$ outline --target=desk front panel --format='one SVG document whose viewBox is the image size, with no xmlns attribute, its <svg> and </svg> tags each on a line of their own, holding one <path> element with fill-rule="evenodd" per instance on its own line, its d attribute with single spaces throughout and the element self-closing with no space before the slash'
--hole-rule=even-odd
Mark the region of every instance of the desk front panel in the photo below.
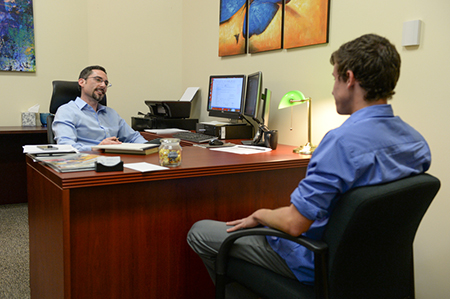
<svg viewBox="0 0 450 299">
<path fill-rule="evenodd" d="M 245 217 L 260 207 L 273 208 L 289 204 L 289 196 L 305 173 L 306 167 L 287 167 L 281 150 L 278 159 L 271 158 L 280 168 L 267 166 L 261 169 L 263 157 L 235 157 L 216 155 L 208 156 L 208 150 L 197 148 L 187 152 L 182 167 L 158 175 L 140 174 L 134 181 L 127 177 L 128 170 L 124 171 L 122 180 L 90 172 L 85 172 L 84 187 L 78 183 L 68 184 L 70 180 L 80 181 L 79 174 L 56 174 L 63 182 L 56 183 L 41 174 L 46 171 L 53 171 L 29 161 L 29 176 L 41 176 L 41 183 L 48 181 L 46 188 L 30 186 L 36 196 L 30 195 L 30 241 L 32 298 L 64 298 L 213 298 L 213 285 L 200 259 L 186 243 L 187 232 L 195 221 L 203 219 L 230 220 Z M 57 296 L 49 285 L 62 285 Z M 123 156 L 123 160 L 133 161 L 136 157 Z M 52 236 L 41 239 L 49 230 Z M 204 162 L 215 157 L 215 162 Z M 72 187 L 60 187 L 66 183 Z M 204 157 L 195 162 L 200 155 Z M 232 164 L 242 158 L 240 163 Z"/>
</svg>

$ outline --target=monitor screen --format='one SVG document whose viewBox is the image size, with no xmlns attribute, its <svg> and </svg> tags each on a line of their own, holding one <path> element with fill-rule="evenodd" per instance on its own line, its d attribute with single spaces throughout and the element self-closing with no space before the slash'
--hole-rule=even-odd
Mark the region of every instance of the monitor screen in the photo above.
<svg viewBox="0 0 450 299">
<path fill-rule="evenodd" d="M 262 98 L 262 72 L 255 72 L 257 73 L 250 74 L 247 78 L 247 87 L 244 108 L 244 115 L 252 118 L 258 121 L 258 109 L 262 108 L 260 103 Z"/>
<path fill-rule="evenodd" d="M 210 76 L 208 102 L 207 110 L 209 111 L 209 116 L 222 117 L 224 118 L 239 119 L 241 115 L 244 100 L 245 90 L 245 83 L 246 75 L 218 75 L 216 76 Z"/>
</svg>

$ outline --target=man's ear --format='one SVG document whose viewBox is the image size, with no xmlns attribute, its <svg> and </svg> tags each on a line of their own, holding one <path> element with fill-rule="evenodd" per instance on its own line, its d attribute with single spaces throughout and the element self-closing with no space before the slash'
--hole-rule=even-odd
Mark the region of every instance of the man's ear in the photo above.
<svg viewBox="0 0 450 299">
<path fill-rule="evenodd" d="M 348 78 L 346 84 L 347 82 L 347 87 L 352 87 L 356 84 L 356 80 L 354 76 L 354 73 L 350 70 L 347 71 L 347 76 Z"/>
<path fill-rule="evenodd" d="M 78 83 L 80 87 L 84 87 L 84 86 L 86 82 L 87 81 L 83 78 L 79 78 L 78 81 Z"/>
</svg>

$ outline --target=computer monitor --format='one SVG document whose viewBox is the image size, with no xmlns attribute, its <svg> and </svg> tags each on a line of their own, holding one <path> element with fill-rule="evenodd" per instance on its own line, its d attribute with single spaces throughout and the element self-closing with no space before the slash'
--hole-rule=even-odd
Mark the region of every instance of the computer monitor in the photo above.
<svg viewBox="0 0 450 299">
<path fill-rule="evenodd" d="M 268 119 L 270 104 L 270 92 L 266 88 L 264 93 L 262 92 L 263 88 L 263 76 L 261 71 L 248 75 L 247 80 L 247 87 L 245 100 L 244 107 L 244 115 L 250 117 L 259 124 L 263 124 L 268 126 Z"/>
<path fill-rule="evenodd" d="M 262 134 L 268 130 L 269 113 L 270 105 L 271 92 L 266 87 L 264 93 L 262 92 L 263 88 L 263 76 L 261 71 L 248 75 L 247 80 L 247 85 L 245 101 L 243 111 L 243 115 L 246 117 L 251 117 L 257 124 L 258 129 L 252 141 L 248 142 L 248 141 L 241 143 L 248 144 L 252 144 L 259 145 L 264 144 Z"/>
<path fill-rule="evenodd" d="M 244 108 L 244 116 L 252 117 L 255 121 L 259 122 L 258 115 L 259 117 L 258 108 L 260 107 L 260 103 L 262 98 L 262 72 L 258 72 L 248 75 L 247 80 L 247 85 L 245 101 Z"/>
<path fill-rule="evenodd" d="M 210 76 L 207 111 L 209 111 L 209 116 L 233 119 L 240 119 L 241 117 L 243 107 L 245 92 L 245 83 L 246 75 L 214 75 Z"/>
</svg>

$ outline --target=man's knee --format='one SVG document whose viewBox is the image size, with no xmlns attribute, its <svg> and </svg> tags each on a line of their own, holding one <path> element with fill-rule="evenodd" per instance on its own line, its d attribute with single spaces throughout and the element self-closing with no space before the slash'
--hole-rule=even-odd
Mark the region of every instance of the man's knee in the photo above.
<svg viewBox="0 0 450 299">
<path fill-rule="evenodd" d="M 217 221 L 209 220 L 202 220 L 195 223 L 194 224 L 189 231 L 187 237 L 187 242 L 196 253 L 200 254 L 204 254 L 207 252 L 211 253 L 218 250 L 223 239 L 226 234 L 226 227 L 225 223 Z"/>
<path fill-rule="evenodd" d="M 201 220 L 193 224 L 189 231 L 187 235 L 187 241 L 190 246 L 193 247 L 193 244 L 196 243 L 199 238 L 202 234 L 201 231 L 203 231 L 204 223 L 207 220 Z"/>
</svg>

